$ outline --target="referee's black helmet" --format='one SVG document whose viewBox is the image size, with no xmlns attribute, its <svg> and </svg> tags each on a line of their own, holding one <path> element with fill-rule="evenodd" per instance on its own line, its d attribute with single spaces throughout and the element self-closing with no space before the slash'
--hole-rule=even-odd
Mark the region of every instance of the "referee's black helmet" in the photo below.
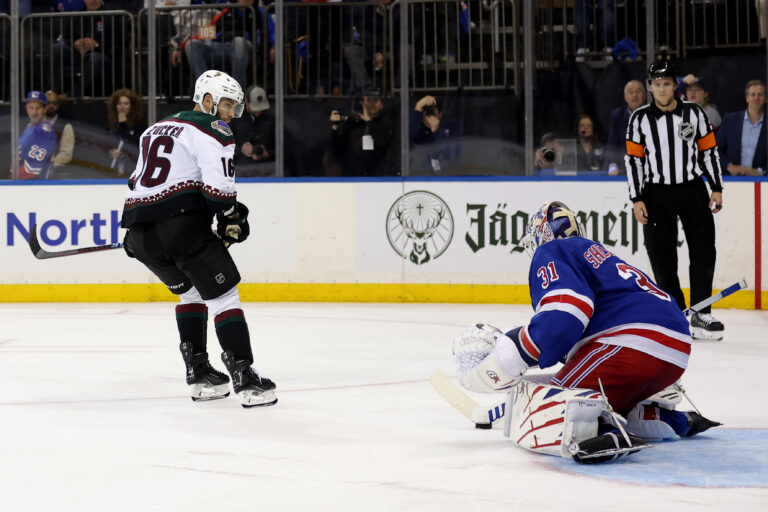
<svg viewBox="0 0 768 512">
<path fill-rule="evenodd" d="M 673 79 L 673 81 L 677 82 L 678 73 L 673 63 L 668 60 L 657 60 L 648 68 L 648 81 L 668 77 Z"/>
</svg>

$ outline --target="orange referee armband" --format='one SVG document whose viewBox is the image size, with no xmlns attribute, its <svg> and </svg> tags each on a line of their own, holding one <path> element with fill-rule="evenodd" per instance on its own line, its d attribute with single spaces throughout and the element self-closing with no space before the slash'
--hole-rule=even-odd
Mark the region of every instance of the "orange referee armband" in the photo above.
<svg viewBox="0 0 768 512">
<path fill-rule="evenodd" d="M 642 158 L 645 156 L 645 147 L 642 145 L 629 140 L 626 141 L 627 154 L 631 156 Z"/>
<path fill-rule="evenodd" d="M 705 151 L 713 148 L 717 145 L 715 136 L 714 132 L 710 132 L 705 136 L 697 140 L 698 150 L 701 151 Z"/>
</svg>

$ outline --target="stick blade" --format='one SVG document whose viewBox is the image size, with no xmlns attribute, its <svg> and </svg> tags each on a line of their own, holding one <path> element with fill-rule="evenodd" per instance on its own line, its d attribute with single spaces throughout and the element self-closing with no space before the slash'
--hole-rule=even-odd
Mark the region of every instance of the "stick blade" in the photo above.
<svg viewBox="0 0 768 512">
<path fill-rule="evenodd" d="M 45 250 L 43 250 L 39 242 L 37 234 L 37 225 L 30 226 L 28 241 L 29 246 L 34 256 L 39 259 L 45 259 L 47 254 Z"/>
<path fill-rule="evenodd" d="M 432 387 L 455 409 L 465 417 L 475 424 L 475 428 L 484 429 L 488 429 L 492 428 L 492 424 L 501 419 L 505 413 L 505 406 L 504 402 L 492 404 L 482 404 L 476 401 L 461 389 L 458 385 L 453 382 L 440 370 L 435 370 L 430 380 Z"/>
</svg>

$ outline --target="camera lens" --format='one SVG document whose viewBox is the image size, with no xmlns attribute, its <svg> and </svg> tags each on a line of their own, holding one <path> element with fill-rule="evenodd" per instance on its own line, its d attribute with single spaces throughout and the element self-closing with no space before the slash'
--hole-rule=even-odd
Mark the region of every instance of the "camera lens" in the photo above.
<svg viewBox="0 0 768 512">
<path fill-rule="evenodd" d="M 555 161 L 555 150 L 549 147 L 545 147 L 542 152 L 542 156 L 543 160 L 550 163 Z"/>
</svg>

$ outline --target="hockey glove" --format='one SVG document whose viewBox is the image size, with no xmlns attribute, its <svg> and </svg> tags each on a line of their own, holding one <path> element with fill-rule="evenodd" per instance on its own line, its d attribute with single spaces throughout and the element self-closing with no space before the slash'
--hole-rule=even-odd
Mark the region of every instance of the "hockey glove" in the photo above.
<svg viewBox="0 0 768 512">
<path fill-rule="evenodd" d="M 245 241 L 249 235 L 250 231 L 249 224 L 247 218 L 249 213 L 248 208 L 243 204 L 238 201 L 231 212 L 227 215 L 220 213 L 216 215 L 217 225 L 217 233 L 220 238 L 229 244 L 238 243 Z"/>
</svg>

